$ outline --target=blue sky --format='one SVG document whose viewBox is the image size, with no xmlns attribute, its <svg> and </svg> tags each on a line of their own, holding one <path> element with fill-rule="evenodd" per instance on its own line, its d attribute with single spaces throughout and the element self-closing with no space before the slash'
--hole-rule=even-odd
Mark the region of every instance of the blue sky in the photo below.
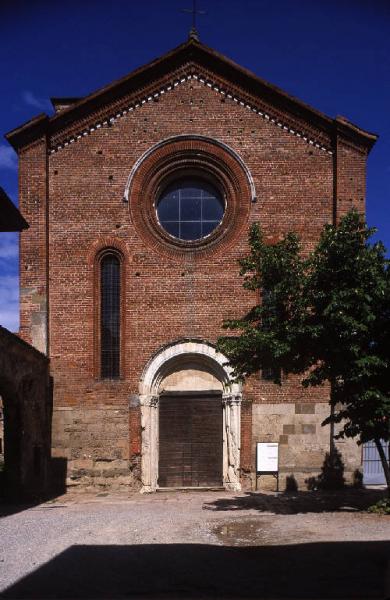
<svg viewBox="0 0 390 600">
<path fill-rule="evenodd" d="M 370 155 L 368 163 L 367 222 L 378 227 L 378 236 L 390 248 L 390 106 L 390 3 L 386 0 L 198 0 L 198 7 L 208 12 L 198 18 L 201 40 L 267 80 L 331 116 L 343 115 L 367 130 L 379 133 L 380 138 Z M 0 62 L 0 130 L 3 134 L 41 112 L 51 112 L 50 96 L 83 96 L 120 77 L 180 44 L 186 39 L 191 18 L 180 10 L 192 6 L 192 0 L 49 0 L 0 0 L 0 45 L 2 58 Z M 17 235 L 0 233 L 0 323 L 14 331 L 18 329 L 18 260 Z M 17 163 L 15 153 L 0 136 L 0 184 L 17 204 Z"/>
</svg>

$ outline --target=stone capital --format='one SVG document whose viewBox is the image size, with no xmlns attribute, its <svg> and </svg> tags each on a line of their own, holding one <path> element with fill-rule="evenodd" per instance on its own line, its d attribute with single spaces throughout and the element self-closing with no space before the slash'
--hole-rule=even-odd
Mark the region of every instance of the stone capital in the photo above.
<svg viewBox="0 0 390 600">
<path fill-rule="evenodd" d="M 240 392 L 239 394 L 235 393 L 224 393 L 222 397 L 222 401 L 223 405 L 227 406 L 228 404 L 229 406 L 236 405 L 240 405 L 242 401 L 242 395 Z"/>
<path fill-rule="evenodd" d="M 158 406 L 159 400 L 159 395 L 145 394 L 144 395 L 140 395 L 140 405 L 143 406 L 148 407 L 155 408 Z"/>
</svg>

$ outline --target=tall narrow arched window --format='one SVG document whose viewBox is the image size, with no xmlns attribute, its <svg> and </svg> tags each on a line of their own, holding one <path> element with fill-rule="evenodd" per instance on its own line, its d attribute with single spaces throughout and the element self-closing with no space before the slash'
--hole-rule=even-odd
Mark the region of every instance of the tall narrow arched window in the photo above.
<svg viewBox="0 0 390 600">
<path fill-rule="evenodd" d="M 114 252 L 105 253 L 100 262 L 100 365 L 101 377 L 112 379 L 118 378 L 120 374 L 120 308 L 121 262 L 118 256 Z"/>
</svg>

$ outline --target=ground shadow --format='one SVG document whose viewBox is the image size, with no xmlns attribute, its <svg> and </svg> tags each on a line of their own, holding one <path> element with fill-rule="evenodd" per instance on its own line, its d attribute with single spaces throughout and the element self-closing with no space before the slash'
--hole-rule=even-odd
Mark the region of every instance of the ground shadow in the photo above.
<svg viewBox="0 0 390 600">
<path fill-rule="evenodd" d="M 61 457 L 57 458 L 51 458 L 49 468 L 50 470 L 47 489 L 43 492 L 37 493 L 31 492 L 30 494 L 26 491 L 22 494 L 14 493 L 10 494 L 7 489 L 7 485 L 4 477 L 0 477 L 0 518 L 14 514 L 35 506 L 43 502 L 46 502 L 56 498 L 66 493 L 67 458 Z"/>
<path fill-rule="evenodd" d="M 386 496 L 386 491 L 382 489 L 377 490 L 369 489 L 344 488 L 338 491 L 293 491 L 276 494 L 256 492 L 248 492 L 241 496 L 221 498 L 203 505 L 203 509 L 221 511 L 256 510 L 260 512 L 268 512 L 276 514 L 286 514 L 330 512 L 339 511 L 365 511 L 370 506 Z"/>
<path fill-rule="evenodd" d="M 386 580 L 390 548 L 390 542 L 309 543 L 286 546 L 234 547 L 189 544 L 116 546 L 73 546 L 3 592 L 0 597 L 5 598 L 45 599 L 52 598 L 268 598 L 328 599 L 333 598 L 367 598 L 383 597 L 387 585 Z"/>
</svg>

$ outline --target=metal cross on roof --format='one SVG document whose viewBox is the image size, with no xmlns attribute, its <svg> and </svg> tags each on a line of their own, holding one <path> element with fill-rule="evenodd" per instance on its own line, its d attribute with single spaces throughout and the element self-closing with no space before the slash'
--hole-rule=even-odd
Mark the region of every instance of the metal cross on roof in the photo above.
<svg viewBox="0 0 390 600">
<path fill-rule="evenodd" d="M 199 37 L 198 32 L 196 26 L 196 19 L 197 15 L 202 15 L 206 14 L 206 11 L 201 10 L 197 10 L 196 4 L 196 0 L 193 0 L 193 5 L 192 9 L 182 9 L 182 12 L 192 14 L 192 25 L 191 29 L 189 33 L 189 39 L 194 39 L 198 41 L 199 41 Z"/>
</svg>

